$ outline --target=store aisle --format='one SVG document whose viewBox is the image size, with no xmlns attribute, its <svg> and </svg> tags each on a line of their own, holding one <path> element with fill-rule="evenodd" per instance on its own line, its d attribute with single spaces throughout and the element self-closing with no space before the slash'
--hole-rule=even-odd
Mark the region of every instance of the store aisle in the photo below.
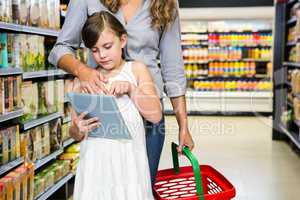
<svg viewBox="0 0 300 200">
<path fill-rule="evenodd" d="M 300 196 L 300 157 L 295 154 L 285 142 L 275 142 L 271 140 L 271 119 L 263 117 L 190 117 L 189 123 L 196 145 L 194 152 L 202 164 L 206 164 L 211 165 L 217 169 L 223 174 L 235 185 L 237 192 L 236 200 L 298 200 Z M 175 117 L 166 117 L 167 134 L 159 169 L 169 168 L 172 166 L 171 162 L 170 143 L 177 140 L 177 130 Z M 189 163 L 182 157 L 181 162 L 184 166 Z"/>
</svg>

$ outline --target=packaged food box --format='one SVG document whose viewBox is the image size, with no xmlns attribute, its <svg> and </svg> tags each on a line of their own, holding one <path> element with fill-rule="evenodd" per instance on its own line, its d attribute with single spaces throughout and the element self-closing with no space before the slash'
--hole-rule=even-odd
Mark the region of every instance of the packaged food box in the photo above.
<svg viewBox="0 0 300 200">
<path fill-rule="evenodd" d="M 31 163 L 26 163 L 25 167 L 27 168 L 27 190 L 28 188 L 27 195 L 29 200 L 33 200 L 34 198 L 34 165 Z"/>
<path fill-rule="evenodd" d="M 11 172 L 6 176 L 9 177 L 12 179 L 13 189 L 13 200 L 21 199 L 20 198 L 21 182 L 21 174 L 13 171 L 14 172 Z"/>
<path fill-rule="evenodd" d="M 15 127 L 11 127 L 7 129 L 7 131 L 9 139 L 9 160 L 12 161 L 16 159 L 16 133 L 15 135 L 16 130 Z"/>
<path fill-rule="evenodd" d="M 33 130 L 32 128 L 31 135 L 33 143 L 33 148 L 36 159 L 38 159 L 38 160 L 43 158 L 42 150 L 42 146 L 41 131 L 41 127 L 35 127 Z"/>
<path fill-rule="evenodd" d="M 9 86 L 8 90 L 8 94 L 9 102 L 8 111 L 10 112 L 14 110 L 14 104 L 13 99 L 14 101 L 13 90 L 13 82 L 14 78 L 15 77 L 11 76 L 9 77 L 8 78 L 8 88 Z"/>
<path fill-rule="evenodd" d="M 24 122 L 28 121 L 37 117 L 38 105 L 38 97 L 37 93 L 38 93 L 37 87 L 37 83 L 33 83 L 30 81 L 26 81 L 22 83 L 22 106 L 24 114 L 21 118 L 21 121 Z"/>
<path fill-rule="evenodd" d="M 10 112 L 9 111 L 9 84 L 8 77 L 4 77 L 3 79 L 3 83 L 4 93 L 3 92 L 4 98 L 4 113 Z"/>
<path fill-rule="evenodd" d="M 56 102 L 56 106 L 57 108 L 56 107 L 57 112 L 59 112 L 63 114 L 64 112 L 64 80 L 56 80 L 55 83 L 55 92 Z"/>
<path fill-rule="evenodd" d="M 34 178 L 34 198 L 35 198 L 42 194 L 45 190 L 45 179 L 39 175 L 36 175 Z"/>
<path fill-rule="evenodd" d="M 17 108 L 21 108 L 21 104 L 22 98 L 20 97 L 22 97 L 21 93 L 22 95 L 22 76 L 17 76 Z"/>
<path fill-rule="evenodd" d="M 55 176 L 53 171 L 51 171 L 43 170 L 40 174 L 40 175 L 45 181 L 45 190 L 46 190 L 52 186 L 54 185 L 54 176 Z"/>
<path fill-rule="evenodd" d="M 29 21 L 30 5 L 30 0 L 20 0 L 19 9 L 19 23 L 23 25 L 28 25 Z"/>
<path fill-rule="evenodd" d="M 30 161 L 29 156 L 28 147 L 29 137 L 29 133 L 27 132 L 20 134 L 20 153 L 22 157 L 25 157 L 23 158 L 27 161 Z"/>
<path fill-rule="evenodd" d="M 1 128 L 0 131 L 0 165 L 3 165 L 4 164 L 3 159 L 3 136 Z"/>
<path fill-rule="evenodd" d="M 50 138 L 51 152 L 55 151 L 61 148 L 62 146 L 61 124 L 61 120 L 59 120 L 61 119 L 52 121 L 49 123 L 50 127 Z"/>
<path fill-rule="evenodd" d="M 4 184 L 2 183 L 0 183 L 0 200 L 6 200 L 5 197 L 5 193 L 6 193 Z"/>
<path fill-rule="evenodd" d="M 16 142 L 15 146 L 16 152 L 16 158 L 19 158 L 21 154 L 20 151 L 20 130 L 19 125 L 16 125 L 15 128 Z"/>
<path fill-rule="evenodd" d="M 0 179 L 0 184 L 3 185 L 4 185 L 5 189 L 4 187 L 5 191 L 5 198 L 3 199 L 8 200 L 12 200 L 13 198 L 13 187 L 12 178 L 10 177 L 6 177 L 6 176 Z"/>
<path fill-rule="evenodd" d="M 27 190 L 28 192 L 27 183 L 28 185 L 27 180 L 27 168 L 23 165 L 19 167 L 16 170 L 14 170 L 20 174 L 20 199 L 25 200 L 27 200 Z"/>
<path fill-rule="evenodd" d="M 2 163 L 5 164 L 9 161 L 9 149 L 8 151 L 9 144 L 9 140 L 7 132 L 6 134 L 7 130 L 8 129 L 2 129 L 1 133 L 2 135 L 2 142 L 3 140 L 2 147 L 3 149 L 2 154 L 3 158 L 2 156 Z"/>
<path fill-rule="evenodd" d="M 42 152 L 43 156 L 49 155 L 51 151 L 50 150 L 50 131 L 49 124 L 47 123 L 41 126 L 41 130 L 42 146 Z"/>
<path fill-rule="evenodd" d="M 40 27 L 48 28 L 49 26 L 48 12 L 47 1 L 48 0 L 41 0 L 39 1 L 40 9 Z"/>
<path fill-rule="evenodd" d="M 71 124 L 69 121 L 68 123 L 62 124 L 62 140 L 65 141 L 69 139 L 70 137 L 69 133 L 69 129 Z"/>
<path fill-rule="evenodd" d="M 4 113 L 4 92 L 3 79 L 4 78 L 0 77 L 0 115 Z"/>
<path fill-rule="evenodd" d="M 40 9 L 39 0 L 30 0 L 30 19 L 29 24 L 32 26 L 39 26 L 40 24 Z"/>
<path fill-rule="evenodd" d="M 8 43 L 7 38 L 7 33 L 0 33 L 0 42 L 1 46 L 0 51 L 0 68 L 7 68 L 8 66 L 8 52 L 7 47 Z"/>
</svg>

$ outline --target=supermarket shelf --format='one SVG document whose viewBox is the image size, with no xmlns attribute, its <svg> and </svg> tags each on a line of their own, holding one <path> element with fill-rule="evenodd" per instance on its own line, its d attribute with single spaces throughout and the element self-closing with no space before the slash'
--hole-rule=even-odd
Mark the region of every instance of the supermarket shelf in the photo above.
<svg viewBox="0 0 300 200">
<path fill-rule="evenodd" d="M 218 47 L 233 47 L 248 48 L 272 48 L 272 46 L 270 45 L 255 45 L 251 46 L 239 45 L 233 45 L 231 44 L 225 45 L 210 43 L 209 41 L 209 45 L 211 46 Z"/>
<path fill-rule="evenodd" d="M 42 194 L 36 198 L 34 199 L 37 200 L 46 200 L 59 189 L 65 184 L 72 178 L 76 175 L 72 173 L 69 173 L 69 174 L 61 179 L 54 185 L 47 190 Z"/>
<path fill-rule="evenodd" d="M 8 31 L 8 30 L 11 31 L 25 33 L 36 34 L 46 36 L 56 37 L 59 35 L 59 31 L 55 30 L 47 29 L 43 28 L 33 27 L 21 25 L 10 23 L 0 22 L 0 29 Z"/>
<path fill-rule="evenodd" d="M 191 116 L 268 116 L 272 115 L 272 112 L 240 112 L 226 111 L 222 112 L 216 111 L 187 111 L 187 114 Z M 173 110 L 165 110 L 164 113 L 166 115 L 173 115 L 175 114 Z"/>
<path fill-rule="evenodd" d="M 10 68 L 0 68 L 0 76 L 5 76 L 18 75 L 23 73 L 21 68 L 14 68 L 8 67 Z"/>
<path fill-rule="evenodd" d="M 76 141 L 72 138 L 68 139 L 67 140 L 63 142 L 63 146 L 64 148 L 74 143 Z"/>
<path fill-rule="evenodd" d="M 292 25 L 297 22 L 297 17 L 294 16 L 292 17 L 287 21 L 287 25 Z"/>
<path fill-rule="evenodd" d="M 262 75 L 258 74 L 260 75 L 250 76 L 252 77 L 244 76 L 220 76 L 204 75 L 200 75 L 199 77 L 191 78 L 187 78 L 187 80 L 195 81 L 198 80 L 206 80 L 221 79 L 225 80 L 232 79 L 241 79 L 254 80 L 263 79 L 270 80 L 270 76 L 264 75 Z"/>
<path fill-rule="evenodd" d="M 0 123 L 6 121 L 17 118 L 23 115 L 23 109 L 19 109 L 19 110 L 14 111 L 7 113 L 6 113 L 2 115 L 0 115 Z"/>
<path fill-rule="evenodd" d="M 273 95 L 272 91 L 265 91 L 257 92 L 259 91 L 245 92 L 247 91 L 243 92 L 235 91 L 237 92 L 221 91 L 218 92 L 214 91 L 187 91 L 186 93 L 186 97 L 189 98 L 199 98 L 197 97 L 204 98 L 214 98 L 212 97 L 221 98 L 219 97 L 226 98 L 272 98 L 273 96 Z"/>
<path fill-rule="evenodd" d="M 23 158 L 19 158 L 15 160 L 6 164 L 2 165 L 0 168 L 0 176 L 1 176 L 6 173 L 13 169 L 14 168 L 20 165 L 24 162 L 24 159 Z"/>
<path fill-rule="evenodd" d="M 290 139 L 297 147 L 298 148 L 300 149 L 300 142 L 299 135 L 295 133 L 288 131 L 286 127 L 282 124 L 280 124 L 279 127 L 282 131 L 282 132 L 286 134 Z"/>
<path fill-rule="evenodd" d="M 51 121 L 58 118 L 62 117 L 62 114 L 57 112 L 57 113 L 50 114 L 46 116 L 38 118 L 38 119 L 31 120 L 22 124 L 21 125 L 22 130 L 25 131 L 27 130 L 43 124 Z"/>
<path fill-rule="evenodd" d="M 283 65 L 288 66 L 299 67 L 300 69 L 300 63 L 292 62 L 284 62 Z"/>
<path fill-rule="evenodd" d="M 208 64 L 209 61 L 208 60 L 206 61 L 184 61 L 184 64 Z"/>
<path fill-rule="evenodd" d="M 60 149 L 56 151 L 45 157 L 40 160 L 38 160 L 34 163 L 35 169 L 36 170 L 40 168 L 51 161 L 52 160 L 58 158 L 56 157 L 60 155 L 64 152 L 63 149 Z"/>
<path fill-rule="evenodd" d="M 255 30 L 251 31 L 249 30 L 233 31 L 221 32 L 223 31 L 217 32 L 219 31 L 211 31 L 208 33 L 219 34 L 245 34 L 249 33 L 247 34 L 256 33 L 272 33 L 272 30 L 270 29 L 265 29 L 263 30 Z"/>
<path fill-rule="evenodd" d="M 43 78 L 48 77 L 61 76 L 69 74 L 64 71 L 59 69 L 55 69 L 57 70 L 47 70 L 32 72 L 24 72 L 23 75 L 23 80 L 25 80 L 37 78 Z"/>
</svg>

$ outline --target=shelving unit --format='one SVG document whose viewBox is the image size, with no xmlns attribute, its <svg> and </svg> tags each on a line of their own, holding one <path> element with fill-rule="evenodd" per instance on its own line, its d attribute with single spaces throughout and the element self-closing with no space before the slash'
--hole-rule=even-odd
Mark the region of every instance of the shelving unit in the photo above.
<svg viewBox="0 0 300 200">
<path fill-rule="evenodd" d="M 21 68 L 14 68 L 11 67 L 7 68 L 0 68 L 0 76 L 6 76 L 19 75 L 23 73 Z"/>
<path fill-rule="evenodd" d="M 14 168 L 20 165 L 24 162 L 24 159 L 23 158 L 19 158 L 15 160 L 1 166 L 0 167 L 0 176 L 4 176 L 2 175 L 10 171 Z"/>
<path fill-rule="evenodd" d="M 70 74 L 65 72 L 62 70 L 55 68 L 47 70 L 39 71 L 26 72 L 21 69 L 26 67 L 24 66 L 11 66 L 8 68 L 0 69 L 0 76 L 7 76 L 22 75 L 22 81 L 43 82 L 49 80 L 64 79 L 70 77 Z M 45 36 L 45 47 L 50 47 L 51 43 L 55 41 L 61 30 L 51 30 L 53 29 L 34 27 L 21 25 L 10 23 L 0 22 L 0 32 L 14 33 L 19 34 L 34 35 Z M 12 123 L 19 123 L 20 128 L 20 132 L 23 133 L 28 130 L 46 123 L 56 119 L 62 118 L 62 113 L 53 113 L 46 116 L 42 116 L 24 123 L 20 123 L 20 121 L 16 119 L 24 115 L 23 109 L 18 109 L 18 110 L 0 115 L 0 126 Z M 76 142 L 72 139 L 68 139 L 62 143 L 62 148 L 50 154 L 39 160 L 34 163 L 36 173 L 41 171 L 45 167 L 50 164 L 56 159 L 57 159 L 59 155 L 63 154 L 65 148 Z M 64 177 L 38 197 L 34 199 L 39 200 L 45 200 L 55 193 L 56 196 L 58 190 L 68 183 L 68 181 L 76 175 L 74 173 L 70 173 Z M 4 165 L 0 166 L 0 175 L 1 177 L 8 173 L 15 168 L 24 163 L 24 158 L 19 158 Z M 67 118 L 62 120 L 65 124 L 71 119 Z M 43 68 L 48 69 L 49 65 Z M 81 45 L 80 47 L 82 48 L 85 46 Z M 65 0 L 64 3 L 68 3 Z"/>
<path fill-rule="evenodd" d="M 34 199 L 37 200 L 46 200 L 59 189 L 65 184 L 72 178 L 76 175 L 73 173 L 69 173 L 69 174 L 61 179 L 54 185 L 47 190 L 42 194 L 36 198 Z"/>
<path fill-rule="evenodd" d="M 200 32 L 195 32 L 196 28 L 188 30 L 192 25 L 193 21 L 189 23 L 182 33 L 182 45 L 188 84 L 197 97 L 191 97 L 189 93 L 186 94 L 189 114 L 198 115 L 208 114 L 225 115 L 251 115 L 257 113 L 263 113 L 270 116 L 272 112 L 272 90 L 264 92 L 262 88 L 267 85 L 262 87 L 258 86 L 262 92 L 252 91 L 254 92 L 239 92 L 240 89 L 234 92 L 216 92 L 213 90 L 221 90 L 214 88 L 210 89 L 200 87 L 207 82 L 227 82 L 226 86 L 233 82 L 243 81 L 243 83 L 257 81 L 268 82 L 271 86 L 272 74 L 268 73 L 270 60 L 263 54 L 259 57 L 252 52 L 257 51 L 262 52 L 271 51 L 272 45 L 270 45 L 269 35 L 272 34 L 271 26 L 269 21 L 266 29 L 252 27 L 252 31 L 229 31 L 225 32 L 219 31 L 209 31 L 211 27 L 208 23 L 213 23 L 213 21 L 207 22 L 207 31 L 205 31 L 205 25 L 201 24 Z M 165 99 L 165 113 L 171 114 L 172 107 L 168 99 Z M 238 62 L 241 69 L 239 73 L 233 74 L 228 71 L 236 68 Z M 263 94 L 268 93 L 263 97 L 249 95 L 254 93 Z M 255 65 L 255 75 L 249 72 L 249 67 L 253 68 Z M 221 71 L 220 73 L 214 73 L 213 69 Z M 224 58 L 228 59 L 211 59 L 212 58 Z M 222 63 L 226 63 L 223 68 Z M 240 58 L 238 59 L 229 59 L 230 58 Z M 208 44 L 206 47 L 202 44 Z M 185 45 L 190 43 L 193 45 Z M 203 37 L 203 40 L 198 39 Z M 236 55 L 239 51 L 239 56 Z M 205 47 L 207 50 L 205 54 Z"/>
<path fill-rule="evenodd" d="M 0 22 L 0 30 L 8 31 L 13 32 L 23 33 L 34 34 L 45 36 L 56 37 L 59 35 L 59 31 L 57 30 L 46 29 L 44 28 L 32 27 L 21 25 L 10 23 Z"/>
<path fill-rule="evenodd" d="M 36 170 L 40 168 L 47 164 L 51 161 L 55 159 L 64 152 L 63 149 L 60 149 L 56 151 L 45 157 L 40 160 L 37 160 L 35 163 L 35 170 Z"/>
<path fill-rule="evenodd" d="M 275 30 L 276 32 L 274 40 L 276 41 L 274 48 L 274 85 L 277 87 L 274 87 L 273 124 L 273 128 L 272 139 L 275 140 L 288 139 L 291 143 L 294 148 L 300 150 L 300 121 L 295 118 L 294 113 L 294 106 L 292 101 L 288 98 L 288 94 L 291 90 L 292 85 L 288 77 L 288 71 L 293 70 L 300 68 L 300 63 L 294 62 L 289 61 L 289 54 L 290 48 L 284 48 L 292 44 L 288 40 L 288 29 L 296 25 L 297 21 L 297 17 L 290 18 L 290 8 L 299 0 L 295 0 L 283 1 L 277 0 L 275 6 L 276 10 L 275 25 Z M 295 46 L 299 40 L 299 36 L 295 36 L 296 40 L 293 44 Z M 300 95 L 298 94 L 293 94 L 293 98 L 298 98 Z M 290 112 L 292 115 L 290 118 Z M 287 120 L 286 115 L 288 115 Z"/>
<path fill-rule="evenodd" d="M 69 74 L 64 71 L 59 69 L 55 69 L 53 70 L 47 70 L 32 72 L 24 72 L 23 75 L 23 80 L 28 80 L 30 79 L 41 78 L 51 77 L 62 76 Z"/>
<path fill-rule="evenodd" d="M 62 114 L 60 113 L 52 113 L 54 114 L 50 114 L 46 116 L 40 117 L 36 119 L 31 120 L 27 122 L 21 124 L 21 129 L 24 131 L 28 130 L 35 127 L 51 121 L 62 117 Z"/>
<path fill-rule="evenodd" d="M 17 118 L 22 116 L 23 114 L 23 109 L 20 109 L 7 113 L 0 115 L 0 123 L 3 122 Z"/>
</svg>

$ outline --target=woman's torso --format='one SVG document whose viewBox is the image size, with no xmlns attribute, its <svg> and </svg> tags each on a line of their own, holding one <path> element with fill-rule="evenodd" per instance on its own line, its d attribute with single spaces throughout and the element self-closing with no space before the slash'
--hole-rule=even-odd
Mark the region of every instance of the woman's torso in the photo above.
<svg viewBox="0 0 300 200">
<path fill-rule="evenodd" d="M 158 88 L 161 92 L 162 96 L 163 86 L 163 82 L 160 69 L 158 65 L 157 59 L 159 54 L 159 43 L 162 31 L 156 28 L 153 28 L 151 25 L 152 18 L 151 17 L 150 8 L 151 0 L 142 0 L 144 1 L 140 9 L 137 10 L 133 17 L 125 24 L 124 15 L 121 9 L 116 13 L 112 13 L 124 26 L 126 28 L 128 35 L 128 41 L 124 51 L 125 58 L 129 60 L 136 60 L 145 63 L 150 71 Z M 103 10 L 109 11 L 106 7 L 101 4 L 100 0 L 86 0 L 87 4 L 88 14 L 89 16 L 96 12 Z M 89 65 L 94 67 L 97 66 L 94 60 L 89 53 Z"/>
</svg>

